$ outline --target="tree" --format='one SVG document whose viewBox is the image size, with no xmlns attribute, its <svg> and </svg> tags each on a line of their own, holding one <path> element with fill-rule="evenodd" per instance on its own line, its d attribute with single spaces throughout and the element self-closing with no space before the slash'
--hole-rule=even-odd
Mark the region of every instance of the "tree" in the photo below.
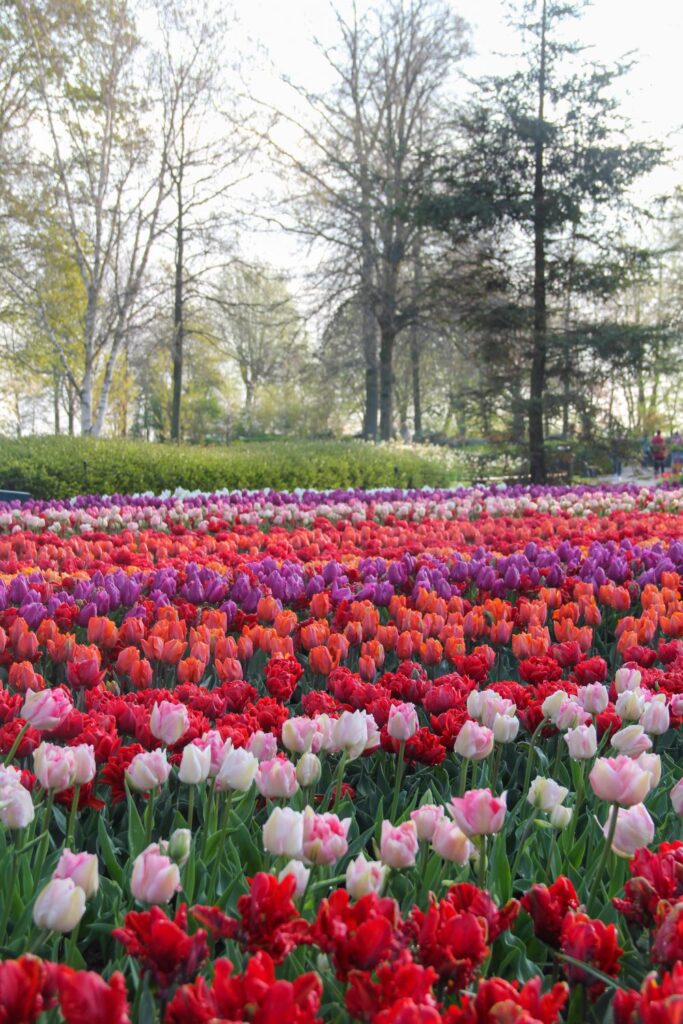
<svg viewBox="0 0 683 1024">
<path fill-rule="evenodd" d="M 545 0 L 527 0 L 521 5 L 518 24 L 524 46 L 524 64 L 507 75 L 491 76 L 480 81 L 474 103 L 459 114 L 458 125 L 463 143 L 441 173 L 442 188 L 427 199 L 422 214 L 430 224 L 448 228 L 454 222 L 517 239 L 514 276 L 523 281 L 521 306 L 526 318 L 525 347 L 528 442 L 531 480 L 543 481 L 546 475 L 544 415 L 551 361 L 556 357 L 558 333 L 567 330 L 561 314 L 571 272 L 572 290 L 585 321 L 590 301 L 622 288 L 638 256 L 631 245 L 618 245 L 619 211 L 623 217 L 631 184 L 662 161 L 661 146 L 621 140 L 624 126 L 610 88 L 628 69 L 623 64 L 611 69 L 582 59 L 580 47 L 563 39 L 563 22 L 579 15 L 583 4 Z M 582 239 L 578 251 L 567 244 L 572 236 Z"/>
</svg>

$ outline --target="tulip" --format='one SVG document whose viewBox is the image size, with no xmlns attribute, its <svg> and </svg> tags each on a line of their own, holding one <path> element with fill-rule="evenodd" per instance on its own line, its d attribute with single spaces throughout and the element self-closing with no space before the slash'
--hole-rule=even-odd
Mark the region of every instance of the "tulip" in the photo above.
<svg viewBox="0 0 683 1024">
<path fill-rule="evenodd" d="M 670 713 L 666 703 L 666 699 L 664 695 L 658 695 L 647 704 L 640 718 L 640 724 L 648 735 L 662 735 L 667 732 L 670 726 Z"/>
<path fill-rule="evenodd" d="M 683 778 L 671 789 L 670 796 L 674 811 L 679 817 L 683 817 Z"/>
<path fill-rule="evenodd" d="M 555 717 L 561 706 L 567 699 L 567 693 L 563 690 L 557 690 L 543 701 L 542 706 L 542 712 L 545 719 L 554 722 Z"/>
<path fill-rule="evenodd" d="M 74 784 L 79 786 L 86 785 L 94 779 L 97 769 L 96 764 L 94 747 L 89 744 L 80 744 L 70 748 L 73 753 L 75 766 L 74 777 Z"/>
<path fill-rule="evenodd" d="M 347 837 L 351 822 L 351 818 L 340 820 L 337 815 L 329 813 L 323 814 L 316 814 L 311 807 L 306 807 L 303 813 L 303 852 L 304 860 L 317 865 L 324 864 L 332 864 L 345 855 L 348 849 Z"/>
<path fill-rule="evenodd" d="M 60 792 L 73 786 L 76 767 L 73 751 L 69 748 L 60 747 L 43 741 L 33 753 L 35 775 L 43 789 Z"/>
<path fill-rule="evenodd" d="M 380 855 L 383 862 L 390 867 L 398 869 L 414 866 L 418 847 L 417 827 L 413 821 L 407 821 L 398 826 L 393 826 L 390 821 L 384 820 L 382 824 L 380 848 Z"/>
<path fill-rule="evenodd" d="M 526 798 L 530 804 L 546 813 L 551 813 L 554 809 L 562 804 L 569 792 L 568 788 L 563 787 L 551 779 L 538 776 L 533 780 Z"/>
<path fill-rule="evenodd" d="M 365 750 L 371 736 L 369 720 L 371 720 L 376 730 L 376 724 L 372 716 L 362 711 L 351 712 L 345 711 L 334 722 L 332 728 L 332 741 L 335 749 L 344 752 L 347 760 L 357 759 Z"/>
<path fill-rule="evenodd" d="M 417 714 L 415 707 L 412 703 L 402 703 L 390 707 L 387 725 L 387 731 L 392 738 L 400 742 L 404 742 L 413 736 L 417 730 L 419 724 Z"/>
<path fill-rule="evenodd" d="M 285 856 L 299 860 L 303 859 L 303 831 L 304 827 L 303 814 L 287 807 L 283 808 L 276 807 L 271 813 L 262 830 L 262 836 L 264 849 L 273 856 Z"/>
<path fill-rule="evenodd" d="M 597 735 L 595 725 L 579 725 L 572 729 L 567 730 L 564 735 L 564 739 L 567 745 L 570 757 L 575 760 L 586 760 L 593 757 L 596 753 L 597 749 Z"/>
<path fill-rule="evenodd" d="M 303 754 L 296 766 L 296 778 L 300 785 L 305 788 L 316 784 L 321 777 L 322 769 L 321 761 L 316 754 L 309 752 Z"/>
<path fill-rule="evenodd" d="M 641 725 L 631 725 L 621 729 L 612 735 L 611 740 L 611 744 L 620 754 L 624 754 L 635 757 L 648 750 L 652 747 L 652 742 L 645 732 Z"/>
<path fill-rule="evenodd" d="M 573 815 L 573 809 L 560 805 L 553 808 L 549 815 L 550 824 L 559 829 L 565 829 L 571 820 Z"/>
<path fill-rule="evenodd" d="M 659 755 L 645 752 L 635 759 L 639 766 L 650 774 L 651 778 L 651 783 L 650 790 L 655 789 L 660 782 L 662 769 L 661 764 L 661 759 Z"/>
<path fill-rule="evenodd" d="M 644 804 L 640 803 L 627 808 L 618 808 L 616 827 L 613 835 L 611 847 L 616 854 L 623 857 L 632 857 L 638 849 L 648 846 L 654 840 L 655 828 L 654 823 Z M 609 827 L 607 823 L 603 828 L 604 836 L 608 839 Z"/>
<path fill-rule="evenodd" d="M 415 822 L 418 838 L 424 841 L 431 842 L 433 837 L 434 832 L 438 824 L 444 818 L 444 811 L 443 807 L 431 804 L 425 804 L 410 813 L 411 820 Z"/>
<path fill-rule="evenodd" d="M 167 856 L 161 853 L 159 844 L 151 844 L 135 858 L 131 880 L 131 890 L 135 899 L 148 904 L 159 904 L 168 903 L 181 888 L 179 867 Z"/>
<path fill-rule="evenodd" d="M 496 714 L 493 723 L 493 734 L 495 743 L 509 743 L 514 741 L 517 736 L 520 725 L 519 719 L 513 714 L 512 716 L 505 714 Z"/>
<path fill-rule="evenodd" d="M 183 750 L 179 772 L 179 779 L 181 783 L 189 785 L 197 785 L 207 780 L 211 766 L 211 750 L 209 746 L 202 749 L 194 742 L 187 745 Z"/>
<path fill-rule="evenodd" d="M 96 855 L 84 852 L 75 853 L 65 848 L 52 875 L 52 879 L 71 879 L 75 885 L 82 889 L 87 900 L 98 891 L 99 885 L 98 860 Z"/>
<path fill-rule="evenodd" d="M 624 666 L 615 673 L 614 685 L 617 693 L 620 694 L 626 691 L 639 689 L 642 678 L 641 672 L 637 669 L 630 667 Z"/>
<path fill-rule="evenodd" d="M 162 786 L 166 781 L 170 773 L 171 767 L 167 760 L 165 751 L 158 750 L 136 754 L 131 761 L 125 773 L 126 778 L 133 789 L 142 792 L 148 792 Z"/>
<path fill-rule="evenodd" d="M 345 886 L 351 897 L 356 900 L 372 893 L 380 895 L 385 883 L 388 868 L 379 861 L 371 861 L 366 859 L 363 853 L 361 853 L 347 865 Z"/>
<path fill-rule="evenodd" d="M 171 835 L 164 851 L 175 863 L 182 867 L 186 864 L 189 859 L 191 848 L 192 834 L 189 828 L 177 828 Z"/>
<path fill-rule="evenodd" d="M 598 798 L 623 807 L 628 807 L 642 802 L 650 790 L 651 778 L 650 772 L 642 769 L 638 762 L 627 756 L 621 755 L 615 758 L 598 758 L 589 775 L 591 787 Z"/>
<path fill-rule="evenodd" d="M 624 690 L 617 698 L 615 705 L 616 712 L 624 721 L 638 721 L 642 714 L 645 708 L 645 700 L 642 691 L 634 690 Z"/>
<path fill-rule="evenodd" d="M 85 911 L 86 894 L 82 888 L 74 883 L 71 878 L 54 878 L 40 891 L 33 908 L 33 920 L 37 927 L 46 930 L 65 934 L 72 931 L 80 921 Z"/>
<path fill-rule="evenodd" d="M 313 719 L 302 716 L 288 719 L 282 726 L 282 742 L 284 747 L 291 752 L 302 754 L 310 749 L 318 730 L 316 723 Z"/>
<path fill-rule="evenodd" d="M 467 863 L 474 850 L 473 844 L 456 823 L 444 818 L 437 822 L 432 839 L 432 847 L 435 852 L 444 859 L 462 866 Z"/>
<path fill-rule="evenodd" d="M 601 682 L 595 682 L 579 688 L 577 698 L 584 710 L 594 715 L 599 714 L 605 710 L 609 702 L 609 696 L 607 688 Z"/>
<path fill-rule="evenodd" d="M 258 730 L 252 734 L 247 743 L 246 748 L 250 753 L 254 754 L 260 762 L 272 760 L 277 755 L 277 742 L 276 737 L 272 734 Z"/>
<path fill-rule="evenodd" d="M 556 711 L 552 720 L 555 727 L 562 731 L 572 728 L 580 724 L 587 724 L 591 721 L 591 717 L 581 706 L 576 700 L 570 699 L 565 699 L 559 706 Z"/>
<path fill-rule="evenodd" d="M 478 789 L 467 791 L 463 797 L 452 797 L 448 809 L 457 824 L 467 836 L 487 835 L 497 833 L 502 828 L 506 812 L 506 792 L 499 797 L 494 797 L 489 789 Z"/>
<path fill-rule="evenodd" d="M 280 757 L 276 757 L 268 761 L 258 763 L 254 777 L 256 785 L 260 793 L 268 799 L 291 798 L 299 788 L 296 776 L 295 766 L 289 761 Z"/>
<path fill-rule="evenodd" d="M 293 875 L 296 881 L 295 897 L 299 897 L 303 896 L 306 890 L 312 869 L 306 867 L 301 861 L 293 859 L 278 873 L 278 880 L 281 881 L 288 875 Z"/>
<path fill-rule="evenodd" d="M 164 700 L 155 704 L 150 717 L 150 730 L 153 736 L 169 747 L 177 743 L 187 731 L 189 727 L 189 714 L 185 705 L 180 703 L 176 704 Z"/>
<path fill-rule="evenodd" d="M 259 761 L 254 755 L 245 749 L 232 747 L 225 755 L 216 778 L 216 787 L 220 792 L 227 789 L 242 792 L 247 792 L 253 783 L 259 767 Z"/>
<path fill-rule="evenodd" d="M 73 704 L 64 690 L 59 688 L 36 691 L 28 689 L 19 715 L 34 728 L 40 731 L 53 731 L 66 719 L 73 709 Z"/>
<path fill-rule="evenodd" d="M 24 829 L 33 821 L 35 814 L 33 801 L 30 793 L 20 784 L 0 785 L 0 823 L 9 829 Z"/>
<path fill-rule="evenodd" d="M 473 721 L 467 720 L 463 724 L 456 739 L 454 747 L 455 752 L 465 759 L 479 761 L 488 757 L 494 746 L 494 736 L 493 731 Z"/>
</svg>

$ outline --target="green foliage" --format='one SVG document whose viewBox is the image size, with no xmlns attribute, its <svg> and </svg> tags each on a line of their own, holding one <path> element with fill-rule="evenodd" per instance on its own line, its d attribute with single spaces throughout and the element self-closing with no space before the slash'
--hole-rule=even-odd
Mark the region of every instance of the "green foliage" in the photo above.
<svg viewBox="0 0 683 1024">
<path fill-rule="evenodd" d="M 205 447 L 165 445 L 125 440 L 37 436 L 17 440 L 0 438 L 0 487 L 25 491 L 38 498 L 65 498 L 81 493 L 115 494 L 165 490 L 180 487 L 191 489 L 274 489 L 396 486 L 400 487 L 445 486 L 452 481 L 452 474 L 436 451 L 432 456 L 406 448 L 376 446 L 358 441 L 297 441 L 237 442 L 228 446 Z"/>
</svg>

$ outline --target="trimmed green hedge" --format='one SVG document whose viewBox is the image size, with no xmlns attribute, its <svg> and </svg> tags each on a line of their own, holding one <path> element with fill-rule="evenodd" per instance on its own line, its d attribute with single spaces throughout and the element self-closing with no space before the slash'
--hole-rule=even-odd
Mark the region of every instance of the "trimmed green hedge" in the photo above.
<svg viewBox="0 0 683 1024">
<path fill-rule="evenodd" d="M 125 440 L 39 436 L 20 439 L 0 438 L 0 489 L 27 491 L 35 498 L 63 498 L 85 493 L 100 494 L 155 492 L 182 487 L 193 490 L 274 488 L 282 491 L 297 488 L 326 489 L 338 487 L 393 487 L 446 486 L 452 481 L 453 471 L 448 469 L 438 452 L 427 453 L 400 446 L 378 446 L 358 441 L 298 441 L 242 442 L 206 448 L 157 444 Z"/>
</svg>

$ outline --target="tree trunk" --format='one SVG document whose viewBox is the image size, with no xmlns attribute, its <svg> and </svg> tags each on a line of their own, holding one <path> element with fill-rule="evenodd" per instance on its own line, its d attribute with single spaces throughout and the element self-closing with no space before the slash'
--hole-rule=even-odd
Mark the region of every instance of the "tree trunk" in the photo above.
<svg viewBox="0 0 683 1024">
<path fill-rule="evenodd" d="M 362 336 L 365 367 L 365 400 L 363 430 L 363 435 L 366 439 L 375 441 L 377 438 L 379 405 L 379 385 L 377 339 L 377 327 L 373 308 L 372 279 L 373 269 L 371 232 L 367 220 L 367 213 L 364 212 L 362 229 L 361 300 Z"/>
<path fill-rule="evenodd" d="M 380 329 L 380 436 L 382 441 L 387 441 L 391 439 L 393 431 L 393 355 L 396 335 L 396 331 L 393 325 L 382 325 Z"/>
<path fill-rule="evenodd" d="M 544 440 L 543 406 L 546 378 L 547 340 L 546 275 L 545 239 L 544 139 L 544 106 L 546 82 L 546 0 L 543 0 L 539 81 L 539 100 L 535 147 L 533 204 L 534 208 L 534 285 L 533 289 L 534 309 L 532 363 L 531 367 L 529 401 L 528 432 L 531 479 L 533 483 L 544 483 L 546 478 L 546 466 Z"/>
<path fill-rule="evenodd" d="M 79 395 L 81 427 L 81 431 L 82 435 L 91 435 L 93 426 L 92 422 L 93 378 L 93 371 L 92 360 L 88 353 L 86 355 L 86 362 L 82 385 Z"/>
<path fill-rule="evenodd" d="M 55 373 L 53 377 L 53 403 L 54 425 L 54 431 L 55 435 L 60 435 L 60 381 L 59 376 Z"/>
<path fill-rule="evenodd" d="M 184 325 L 183 292 L 184 250 L 183 202 L 182 195 L 182 176 L 179 172 L 176 186 L 177 200 L 176 247 L 175 260 L 174 309 L 173 358 L 173 380 L 171 430 L 171 441 L 180 442 L 180 426 L 183 362 Z"/>
<path fill-rule="evenodd" d="M 414 422 L 413 436 L 415 441 L 419 441 L 423 438 L 420 367 L 420 344 L 419 327 L 416 316 L 411 325 L 410 342 L 410 352 L 412 383 L 412 391 Z M 416 246 L 413 279 L 413 302 L 416 307 L 420 295 L 421 287 L 421 265 L 419 240 Z"/>
</svg>

